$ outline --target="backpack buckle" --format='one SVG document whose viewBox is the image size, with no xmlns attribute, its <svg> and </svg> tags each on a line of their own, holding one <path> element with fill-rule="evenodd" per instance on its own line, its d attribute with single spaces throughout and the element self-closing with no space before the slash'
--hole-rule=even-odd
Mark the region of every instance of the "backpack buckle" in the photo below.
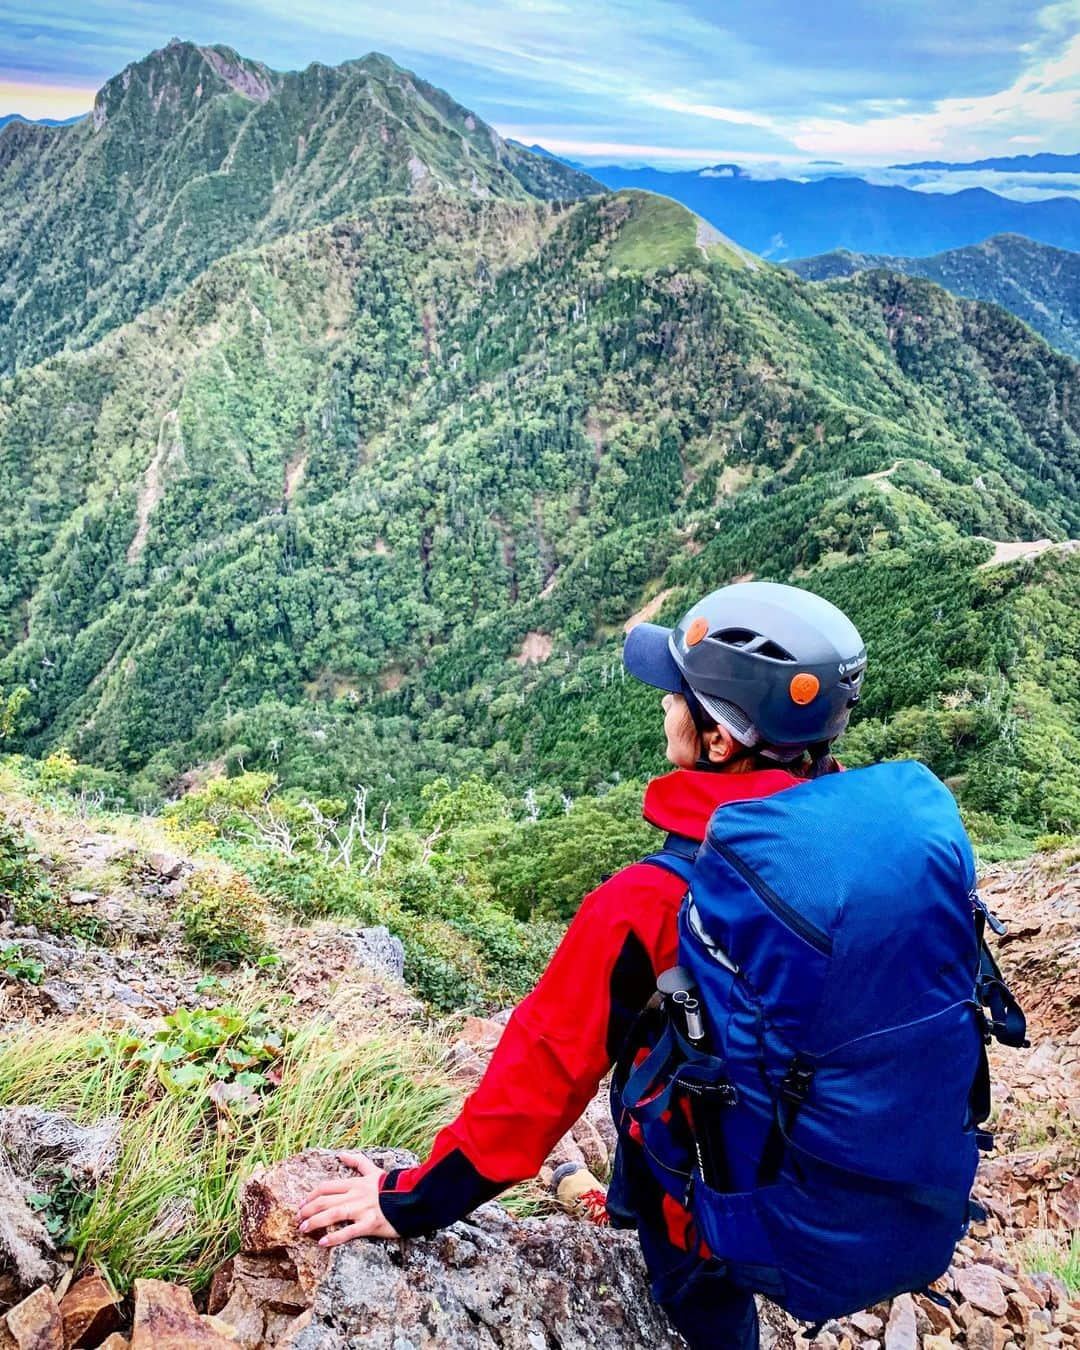
<svg viewBox="0 0 1080 1350">
<path fill-rule="evenodd" d="M 809 1095 L 815 1074 L 815 1068 L 796 1059 L 791 1063 L 781 1084 L 780 1091 L 783 1098 L 793 1105 L 802 1105 Z"/>
</svg>

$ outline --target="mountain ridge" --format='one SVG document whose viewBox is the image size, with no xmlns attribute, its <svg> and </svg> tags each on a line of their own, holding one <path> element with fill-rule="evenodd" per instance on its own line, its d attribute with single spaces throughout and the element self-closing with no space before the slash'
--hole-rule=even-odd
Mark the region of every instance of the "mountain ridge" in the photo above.
<svg viewBox="0 0 1080 1350">
<path fill-rule="evenodd" d="M 39 754 L 58 744 L 161 792 L 195 762 L 222 759 L 276 772 L 286 784 L 329 793 L 365 774 L 411 799 L 430 774 L 493 773 L 506 788 L 555 779 L 573 795 L 657 765 L 649 691 L 611 686 L 612 637 L 643 603 L 666 592 L 661 619 L 701 590 L 746 573 L 809 584 L 850 610 L 871 642 L 895 648 L 894 670 L 880 668 L 845 754 L 850 763 L 915 738 L 938 772 L 971 780 L 970 810 L 996 793 L 1001 819 L 1066 819 L 1079 792 L 1062 711 L 1041 707 L 1032 734 L 1056 726 L 1054 745 L 1014 751 L 1023 770 L 1006 788 L 994 758 L 1000 717 L 1013 717 L 1048 638 L 1037 638 L 1021 678 L 1004 658 L 1037 596 L 1043 620 L 1080 579 L 1079 558 L 1063 552 L 981 571 L 997 540 L 1064 539 L 1079 534 L 1076 367 L 1003 312 L 954 298 L 924 280 L 873 273 L 823 287 L 699 241 L 695 217 L 670 200 L 632 191 L 571 206 L 437 196 L 378 200 L 353 217 L 219 260 L 170 308 L 149 312 L 81 353 L 60 354 L 0 385 L 1 686 L 31 688 L 22 744 Z M 1071 645 L 1067 607 L 1051 626 Z M 911 631 L 893 632 L 892 613 L 907 613 Z M 944 605 L 956 632 L 931 617 Z"/>
<path fill-rule="evenodd" d="M 1080 253 L 1059 249 L 1016 235 L 997 235 L 979 244 L 922 258 L 870 255 L 840 250 L 810 258 L 792 260 L 785 265 L 809 280 L 835 279 L 875 268 L 924 277 L 961 296 L 999 304 L 1025 321 L 1054 347 L 1080 359 Z"/>
<path fill-rule="evenodd" d="M 791 179 L 757 179 L 747 174 L 711 170 L 675 171 L 607 165 L 590 167 L 589 172 L 609 189 L 638 188 L 673 197 L 758 255 L 779 262 L 845 248 L 858 252 L 918 257 L 972 244 L 999 233 L 1018 233 L 1056 247 L 1080 250 L 1080 202 L 1065 195 L 1035 202 L 1017 202 L 977 187 L 950 193 L 919 192 L 906 187 L 876 185 L 850 174 L 836 174 L 804 183 Z"/>
<path fill-rule="evenodd" d="M 58 127 L 72 125 L 84 119 L 89 114 L 83 113 L 62 119 L 50 118 L 29 118 L 20 113 L 0 115 L 0 131 L 11 122 L 21 122 L 31 125 Z"/>
<path fill-rule="evenodd" d="M 1021 154 L 1010 156 L 993 156 L 971 161 L 951 161 L 931 160 L 889 165 L 890 168 L 913 170 L 946 170 L 951 171 L 974 170 L 993 170 L 1023 172 L 1063 172 L 1074 173 L 1080 171 L 1080 154 L 1064 154 L 1042 152 L 1033 154 Z"/>
<path fill-rule="evenodd" d="M 460 192 L 479 197 L 570 199 L 601 190 L 587 175 L 505 144 L 495 131 L 444 93 L 377 53 L 333 68 L 314 64 L 299 72 L 275 72 L 232 51 L 175 40 L 105 83 L 89 118 L 72 127 L 51 129 L 10 123 L 0 137 L 0 373 L 73 343 L 88 342 L 191 281 L 215 259 L 238 248 L 340 217 L 380 195 Z"/>
</svg>

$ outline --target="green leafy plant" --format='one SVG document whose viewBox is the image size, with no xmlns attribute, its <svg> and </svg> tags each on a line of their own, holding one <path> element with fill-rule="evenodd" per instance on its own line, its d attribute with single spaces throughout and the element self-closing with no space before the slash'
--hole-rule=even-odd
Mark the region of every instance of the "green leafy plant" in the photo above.
<svg viewBox="0 0 1080 1350">
<path fill-rule="evenodd" d="M 23 955 L 18 944 L 13 943 L 0 947 L 0 977 L 14 981 L 34 985 L 40 984 L 45 972 L 44 964 Z"/>
<path fill-rule="evenodd" d="M 27 907 L 51 899 L 51 892 L 41 860 L 32 843 L 15 824 L 0 811 L 0 900 L 10 901 L 12 905 L 12 916 L 18 924 L 29 922 L 23 915 Z"/>
<path fill-rule="evenodd" d="M 38 1215 L 56 1246 L 62 1248 L 68 1246 L 92 1205 L 92 1196 L 74 1175 L 70 1167 L 64 1165 L 59 1174 L 39 1174 L 35 1181 L 44 1189 L 32 1191 L 28 1198 L 29 1205 Z"/>
<path fill-rule="evenodd" d="M 148 1064 L 160 1082 L 171 1091 L 185 1091 L 217 1082 L 229 1082 L 260 1092 L 276 1085 L 281 1075 L 275 1068 L 287 1045 L 288 1035 L 277 1020 L 262 1007 L 245 1011 L 229 1005 L 206 1010 L 180 1010 L 164 1018 L 164 1025 L 148 1040 L 131 1039 L 128 1043 L 131 1064 Z"/>
</svg>

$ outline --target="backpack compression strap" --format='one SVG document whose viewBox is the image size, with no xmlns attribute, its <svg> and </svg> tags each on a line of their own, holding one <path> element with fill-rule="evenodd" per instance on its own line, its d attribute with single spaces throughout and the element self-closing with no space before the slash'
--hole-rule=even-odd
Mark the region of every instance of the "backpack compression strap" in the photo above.
<svg viewBox="0 0 1080 1350">
<path fill-rule="evenodd" d="M 980 1003 L 989 1010 L 991 1016 L 987 1023 L 987 1031 L 1002 1044 L 1016 1048 L 1025 1047 L 1028 1043 L 1026 1037 L 1026 1017 L 1008 986 L 985 940 L 985 930 L 988 924 L 999 936 L 1006 932 L 1005 926 L 996 919 L 976 893 L 974 897 L 977 935 L 980 949 L 980 960 L 976 988 Z"/>
</svg>

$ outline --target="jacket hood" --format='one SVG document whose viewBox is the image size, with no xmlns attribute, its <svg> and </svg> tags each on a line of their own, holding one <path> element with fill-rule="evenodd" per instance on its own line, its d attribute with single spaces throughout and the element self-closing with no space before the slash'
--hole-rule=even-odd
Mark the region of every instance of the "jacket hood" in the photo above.
<svg viewBox="0 0 1080 1350">
<path fill-rule="evenodd" d="M 734 802 L 762 798 L 806 781 L 786 771 L 778 769 L 756 770 L 744 773 L 714 773 L 706 771 L 679 769 L 651 781 L 646 788 L 643 807 L 644 818 L 658 828 L 700 841 L 704 839 L 709 819 L 718 806 Z"/>
</svg>

